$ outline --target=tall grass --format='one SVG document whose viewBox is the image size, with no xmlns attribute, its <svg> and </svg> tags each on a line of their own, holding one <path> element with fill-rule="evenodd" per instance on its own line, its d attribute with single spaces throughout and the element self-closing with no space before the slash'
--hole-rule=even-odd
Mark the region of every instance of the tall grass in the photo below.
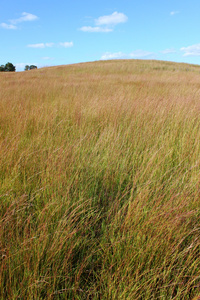
<svg viewBox="0 0 200 300">
<path fill-rule="evenodd" d="M 13 74 L 0 74 L 0 199 L 1 203 L 0 260 L 0 299 L 7 299 L 186 299 L 192 299 L 200 294 L 200 182 L 199 178 L 200 164 L 200 86 L 199 82 L 200 70 L 198 66 L 155 61 L 127 61 L 100 62 L 48 68 Z"/>
</svg>

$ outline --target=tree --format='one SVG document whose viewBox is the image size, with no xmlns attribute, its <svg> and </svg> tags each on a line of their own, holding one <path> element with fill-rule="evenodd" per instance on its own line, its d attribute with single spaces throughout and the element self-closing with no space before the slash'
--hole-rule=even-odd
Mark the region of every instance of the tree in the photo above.
<svg viewBox="0 0 200 300">
<path fill-rule="evenodd" d="M 27 71 L 28 70 L 37 69 L 37 66 L 33 65 L 28 66 L 30 65 L 26 65 L 24 70 Z"/>
<path fill-rule="evenodd" d="M 2 65 L 0 67 L 0 72 L 4 72 L 5 71 L 5 67 L 6 66 Z"/>
<path fill-rule="evenodd" d="M 15 72 L 16 68 L 15 67 L 12 63 L 9 62 L 5 65 L 1 65 L 0 68 L 0 72 Z"/>
<path fill-rule="evenodd" d="M 26 65 L 24 70 L 27 71 L 30 69 L 29 65 Z"/>
<path fill-rule="evenodd" d="M 37 69 L 37 66 L 33 65 L 30 65 L 30 70 L 35 69 Z"/>
<path fill-rule="evenodd" d="M 15 72 L 16 68 L 15 67 L 12 63 L 9 62 L 5 65 L 4 70 L 6 72 Z"/>
</svg>

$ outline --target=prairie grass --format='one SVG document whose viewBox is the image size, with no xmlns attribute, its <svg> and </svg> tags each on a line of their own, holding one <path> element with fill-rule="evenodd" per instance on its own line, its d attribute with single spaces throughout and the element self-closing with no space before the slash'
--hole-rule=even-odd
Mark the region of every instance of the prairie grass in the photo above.
<svg viewBox="0 0 200 300">
<path fill-rule="evenodd" d="M 53 67 L 13 74 L 8 73 L 0 74 L 0 216 L 0 299 L 132 299 L 136 300 L 151 299 L 197 299 L 200 294 L 200 116 L 200 66 L 154 61 L 120 60 Z"/>
</svg>

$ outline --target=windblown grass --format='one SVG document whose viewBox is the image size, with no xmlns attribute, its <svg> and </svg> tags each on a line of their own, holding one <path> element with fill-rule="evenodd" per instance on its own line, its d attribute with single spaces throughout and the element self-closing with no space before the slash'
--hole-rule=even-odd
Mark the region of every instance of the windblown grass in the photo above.
<svg viewBox="0 0 200 300">
<path fill-rule="evenodd" d="M 6 299 L 148 299 L 192 299 L 200 294 L 200 128 L 200 66 L 154 61 L 130 61 L 126 60 L 89 63 L 49 68 L 14 74 L 0 74 L 0 197 L 1 203 L 0 260 L 0 299 Z"/>
</svg>

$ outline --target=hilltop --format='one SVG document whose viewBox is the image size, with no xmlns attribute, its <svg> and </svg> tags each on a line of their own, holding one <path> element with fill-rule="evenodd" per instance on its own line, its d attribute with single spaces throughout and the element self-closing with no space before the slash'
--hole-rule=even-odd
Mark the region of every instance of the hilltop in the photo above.
<svg viewBox="0 0 200 300">
<path fill-rule="evenodd" d="M 0 298 L 5 299 L 164 299 L 192 299 L 200 294 L 199 281 L 199 269 L 200 265 L 199 250 L 200 244 L 199 233 L 200 211 L 199 207 L 200 191 L 199 179 L 200 163 L 200 66 L 159 61 L 125 60 L 103 61 L 45 68 L 21 73 L 0 73 L 0 176 L 1 222 L 0 241 L 1 260 L 0 275 L 1 281 Z"/>
</svg>

